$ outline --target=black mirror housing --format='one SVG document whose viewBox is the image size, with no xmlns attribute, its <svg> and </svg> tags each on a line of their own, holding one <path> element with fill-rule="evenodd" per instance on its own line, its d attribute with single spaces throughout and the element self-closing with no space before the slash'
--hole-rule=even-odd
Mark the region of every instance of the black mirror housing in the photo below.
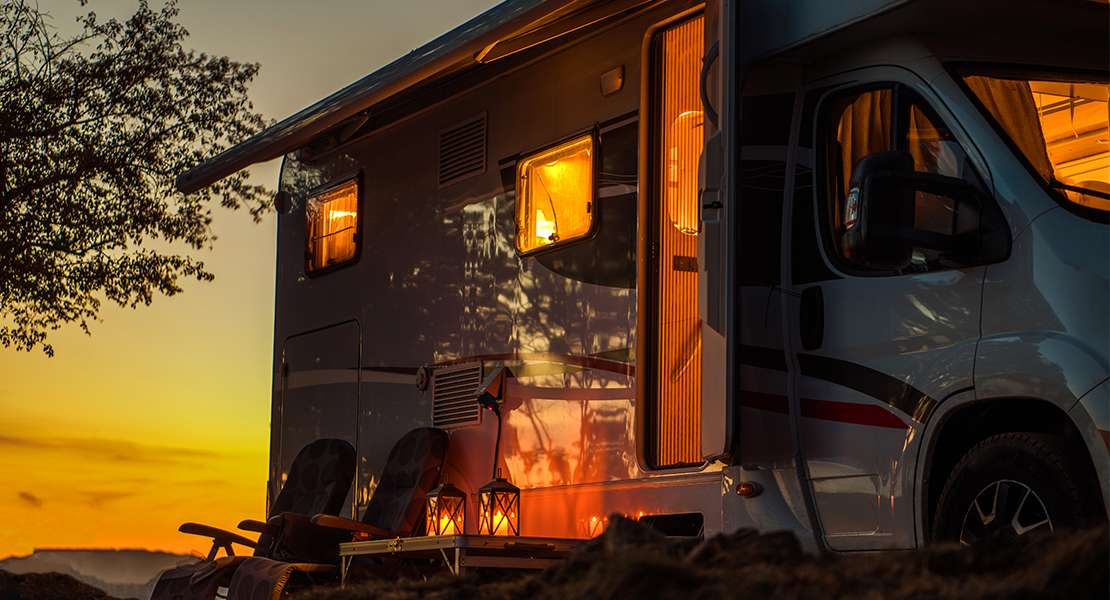
<svg viewBox="0 0 1110 600">
<path fill-rule="evenodd" d="M 907 152 L 883 152 L 865 156 L 859 160 L 853 172 L 841 214 L 843 223 L 842 246 L 845 256 L 854 263 L 871 268 L 887 270 L 901 270 L 909 265 L 912 254 L 912 246 L 902 239 L 883 230 L 884 227 L 913 228 L 915 196 L 912 189 L 898 186 L 880 186 L 888 189 L 874 190 L 874 175 L 880 173 L 912 173 L 914 168 L 913 157 Z"/>
<path fill-rule="evenodd" d="M 1008 254 L 1009 240 L 993 239 L 1008 233 L 1004 219 L 992 200 L 964 179 L 914 171 L 913 157 L 907 152 L 882 152 L 862 158 L 854 170 L 844 208 L 842 243 L 845 256 L 857 264 L 874 269 L 900 271 L 909 267 L 916 247 L 930 250 L 941 255 L 940 262 L 954 268 L 966 267 L 1002 259 Z M 922 223 L 916 221 L 931 210 L 941 216 L 940 222 Z"/>
</svg>

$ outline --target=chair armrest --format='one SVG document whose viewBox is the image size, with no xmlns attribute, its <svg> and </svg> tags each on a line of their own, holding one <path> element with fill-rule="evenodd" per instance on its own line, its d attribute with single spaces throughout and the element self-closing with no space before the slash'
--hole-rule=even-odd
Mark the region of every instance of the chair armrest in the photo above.
<svg viewBox="0 0 1110 600">
<path fill-rule="evenodd" d="M 190 522 L 184 524 L 179 527 L 179 532 L 207 537 L 211 537 L 216 542 L 237 543 L 252 548 L 256 548 L 256 542 L 247 538 L 232 532 L 209 526 Z"/>
<path fill-rule="evenodd" d="M 238 525 L 238 528 L 244 530 L 274 535 L 280 531 L 280 524 L 271 522 L 267 523 L 251 519 L 241 521 Z"/>
<path fill-rule="evenodd" d="M 356 532 L 364 533 L 386 538 L 395 538 L 399 536 L 394 532 L 353 520 L 345 518 L 323 514 L 319 514 L 311 518 L 312 523 L 320 526 L 341 529 Z"/>
</svg>

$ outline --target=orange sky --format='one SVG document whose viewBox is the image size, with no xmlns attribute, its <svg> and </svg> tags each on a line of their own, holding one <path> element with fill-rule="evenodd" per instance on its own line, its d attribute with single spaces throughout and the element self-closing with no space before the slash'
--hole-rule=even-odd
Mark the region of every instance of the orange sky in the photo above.
<svg viewBox="0 0 1110 600">
<path fill-rule="evenodd" d="M 56 357 L 0 348 L 0 511 L 0 558 L 48 547 L 144 548 L 183 552 L 208 552 L 205 540 L 176 532 L 182 522 L 195 521 L 232 529 L 243 518 L 263 518 L 268 452 L 274 274 L 274 217 L 254 226 L 248 214 L 215 210 L 215 248 L 195 254 L 217 277 L 212 283 L 182 282 L 185 292 L 133 311 L 105 304 L 90 338 L 74 327 L 50 334 Z M 256 108 L 269 118 L 282 119 L 496 4 L 497 0 L 350 0 L 310 3 L 288 0 L 268 0 L 265 12 L 249 1 L 183 0 L 179 20 L 192 34 L 186 43 L 197 50 L 264 65 L 250 92 Z M 103 20 L 133 14 L 137 2 L 125 0 L 91 0 L 83 10 L 76 0 L 39 0 L 63 34 L 78 13 L 92 9 Z M 252 168 L 253 179 L 276 188 L 278 163 Z"/>
</svg>

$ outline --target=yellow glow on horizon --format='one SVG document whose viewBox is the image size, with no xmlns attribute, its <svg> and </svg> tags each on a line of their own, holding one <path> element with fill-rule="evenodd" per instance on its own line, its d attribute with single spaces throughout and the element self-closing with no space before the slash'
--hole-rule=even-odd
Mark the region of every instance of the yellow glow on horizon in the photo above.
<svg viewBox="0 0 1110 600">
<path fill-rule="evenodd" d="M 217 276 L 213 283 L 181 282 L 186 292 L 172 297 L 157 297 L 151 306 L 132 310 L 106 303 L 101 310 L 102 321 L 90 323 L 91 337 L 72 326 L 49 334 L 57 356 L 0 348 L 0 470 L 6 482 L 0 492 L 0 558 L 31 553 L 36 548 L 143 548 L 181 553 L 208 552 L 209 541 L 176 531 L 183 522 L 193 521 L 233 530 L 243 518 L 264 518 L 272 383 L 273 279 L 273 219 L 259 226 L 249 223 L 249 215 L 225 214 L 213 224 L 220 238 L 214 250 L 199 256 Z"/>
<path fill-rule="evenodd" d="M 150 445 L 105 438 L 40 435 L 33 432 L 0 437 L 0 469 L 12 484 L 7 494 L 0 495 L 0 513 L 6 516 L 0 524 L 0 557 L 12 554 L 28 554 L 38 547 L 143 548 L 181 553 L 206 552 L 210 541 L 176 531 L 182 522 L 195 521 L 234 530 L 239 520 L 264 516 L 265 478 L 267 459 L 265 450 L 226 450 Z M 0 420 L 0 427 L 6 432 L 26 430 L 17 423 Z"/>
</svg>

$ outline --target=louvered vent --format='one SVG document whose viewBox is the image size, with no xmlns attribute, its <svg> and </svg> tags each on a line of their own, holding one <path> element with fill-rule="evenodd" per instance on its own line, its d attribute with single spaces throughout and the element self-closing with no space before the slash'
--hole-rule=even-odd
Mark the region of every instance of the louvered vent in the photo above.
<svg viewBox="0 0 1110 600">
<path fill-rule="evenodd" d="M 433 427 L 450 428 L 481 424 L 481 410 L 476 398 L 477 389 L 481 383 L 483 370 L 481 362 L 464 365 L 434 369 L 432 389 L 433 397 Z"/>
<path fill-rule="evenodd" d="M 439 154 L 439 184 L 440 188 L 482 173 L 486 172 L 486 112 L 441 131 Z"/>
</svg>

